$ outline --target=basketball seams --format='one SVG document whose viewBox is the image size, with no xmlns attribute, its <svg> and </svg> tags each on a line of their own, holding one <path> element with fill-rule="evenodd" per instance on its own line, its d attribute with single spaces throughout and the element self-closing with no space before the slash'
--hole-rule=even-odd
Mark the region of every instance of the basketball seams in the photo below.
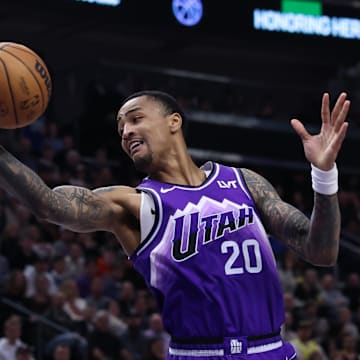
<svg viewBox="0 0 360 360">
<path fill-rule="evenodd" d="M 45 112 L 47 106 L 45 102 L 45 99 L 43 91 L 40 83 L 36 76 L 32 71 L 30 67 L 20 58 L 14 54 L 7 50 L 3 48 L 0 50 L 12 56 L 16 59 L 23 64 L 23 66 L 27 69 L 34 79 L 38 86 L 41 94 L 42 104 L 42 111 Z M 37 60 L 38 58 L 35 54 L 31 53 Z M 13 48 L 17 49 L 19 48 L 15 47 Z"/>
<path fill-rule="evenodd" d="M 14 129 L 23 127 L 29 125 L 44 114 L 49 103 L 49 99 L 51 92 L 51 78 L 48 72 L 47 66 L 39 55 L 31 49 L 22 44 L 7 41 L 0 42 L 0 88 L 1 108 L 0 129 Z"/>
<path fill-rule="evenodd" d="M 7 43 L 2 47 L 0 47 L 0 50 L 6 49 L 8 47 L 25 52 L 27 54 L 31 55 L 35 57 L 43 63 L 43 62 L 39 57 L 37 54 L 30 50 L 25 48 L 24 47 L 19 45 L 17 46 L 12 43 Z"/>
<path fill-rule="evenodd" d="M 9 43 L 4 43 L 4 45 L 0 46 L 0 50 L 5 48 L 6 47 L 10 45 Z"/>
<path fill-rule="evenodd" d="M 5 76 L 6 76 L 9 89 L 9 91 L 11 98 L 14 112 L 15 116 L 16 127 L 18 127 L 19 124 L 18 119 L 18 115 L 13 92 L 13 88 L 12 88 L 9 74 L 5 63 L 3 59 L 0 56 L 0 62 L 2 63 L 4 70 Z"/>
</svg>

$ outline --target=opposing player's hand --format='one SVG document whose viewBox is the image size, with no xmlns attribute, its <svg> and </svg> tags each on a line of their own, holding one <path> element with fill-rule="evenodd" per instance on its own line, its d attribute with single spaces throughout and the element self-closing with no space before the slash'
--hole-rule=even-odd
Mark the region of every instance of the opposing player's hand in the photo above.
<svg viewBox="0 0 360 360">
<path fill-rule="evenodd" d="M 301 139 L 304 147 L 305 155 L 308 161 L 318 168 L 325 171 L 330 170 L 333 166 L 346 134 L 348 123 L 345 121 L 350 107 L 350 101 L 346 99 L 348 94 L 344 93 L 341 93 L 332 111 L 330 111 L 330 101 L 328 93 L 324 93 L 322 100 L 321 114 L 322 122 L 320 133 L 316 135 L 310 135 L 301 122 L 297 119 L 292 119 L 291 124 L 294 129 Z"/>
</svg>

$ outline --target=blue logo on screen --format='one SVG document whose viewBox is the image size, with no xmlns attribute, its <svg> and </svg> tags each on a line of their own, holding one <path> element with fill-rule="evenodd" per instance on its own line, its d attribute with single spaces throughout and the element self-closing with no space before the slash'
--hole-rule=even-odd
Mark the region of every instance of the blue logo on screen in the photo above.
<svg viewBox="0 0 360 360">
<path fill-rule="evenodd" d="M 172 6 L 173 12 L 178 22 L 183 25 L 188 26 L 192 26 L 197 25 L 200 21 L 203 15 L 203 5 L 201 0 L 172 0 Z"/>
<path fill-rule="evenodd" d="M 121 1 L 122 0 L 75 0 L 78 1 L 83 2 L 94 3 L 99 5 L 114 6 L 114 7 L 120 5 Z"/>
</svg>

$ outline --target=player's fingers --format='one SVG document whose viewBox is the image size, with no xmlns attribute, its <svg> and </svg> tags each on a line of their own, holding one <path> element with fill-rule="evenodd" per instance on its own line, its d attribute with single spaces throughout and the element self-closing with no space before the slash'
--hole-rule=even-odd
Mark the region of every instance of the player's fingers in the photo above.
<svg viewBox="0 0 360 360">
<path fill-rule="evenodd" d="M 291 122 L 291 124 L 296 133 L 300 136 L 301 140 L 304 141 L 310 138 L 311 136 L 307 131 L 301 122 L 297 119 L 292 119 Z"/>
<path fill-rule="evenodd" d="M 339 150 L 346 135 L 346 134 L 348 127 L 349 124 L 346 122 L 344 123 L 342 123 L 337 136 L 333 138 L 331 145 L 331 146 L 334 150 L 337 153 Z"/>
<path fill-rule="evenodd" d="M 323 124 L 329 123 L 330 121 L 331 116 L 329 104 L 330 102 L 328 93 L 324 93 L 322 98 L 321 115 L 322 120 Z"/>
<path fill-rule="evenodd" d="M 334 124 L 335 126 L 335 131 L 339 131 L 343 123 L 344 123 L 349 112 L 351 102 L 349 101 L 351 100 L 346 100 L 343 104 L 343 105 L 339 114 L 335 120 Z"/>
<path fill-rule="evenodd" d="M 344 92 L 340 94 L 338 98 L 331 114 L 331 120 L 330 118 L 331 123 L 335 123 L 338 118 L 339 114 L 340 114 L 344 104 L 346 100 L 347 94 Z"/>
</svg>

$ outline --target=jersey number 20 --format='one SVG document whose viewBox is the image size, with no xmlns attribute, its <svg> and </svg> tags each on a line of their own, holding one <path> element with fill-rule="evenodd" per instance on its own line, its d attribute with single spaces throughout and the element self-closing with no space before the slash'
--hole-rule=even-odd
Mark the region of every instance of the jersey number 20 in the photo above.
<svg viewBox="0 0 360 360">
<path fill-rule="evenodd" d="M 241 250 L 239 245 L 236 241 L 229 240 L 222 242 L 221 247 L 221 252 L 224 254 L 230 253 L 229 257 L 225 264 L 225 273 L 228 275 L 243 274 L 244 270 L 249 273 L 257 273 L 261 272 L 262 268 L 262 262 L 259 244 L 257 240 L 253 239 L 248 239 L 243 241 L 241 245 Z M 239 257 L 243 258 L 244 267 L 235 266 L 235 262 Z M 251 261 L 250 256 L 251 253 L 253 253 L 253 261 Z"/>
</svg>

